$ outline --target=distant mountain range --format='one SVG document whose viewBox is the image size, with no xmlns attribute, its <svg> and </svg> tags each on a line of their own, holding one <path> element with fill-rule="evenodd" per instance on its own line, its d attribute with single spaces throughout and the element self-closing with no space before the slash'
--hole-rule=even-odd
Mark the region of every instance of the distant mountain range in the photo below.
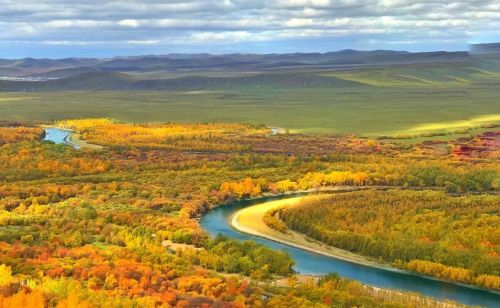
<svg viewBox="0 0 500 308">
<path fill-rule="evenodd" d="M 496 44 L 484 44 L 472 46 L 471 52 L 421 52 L 415 53 L 403 51 L 382 50 L 368 51 L 346 50 L 323 53 L 251 54 L 232 54 L 222 55 L 200 54 L 172 54 L 160 56 L 153 55 L 109 58 L 102 59 L 92 58 L 40 59 L 27 58 L 23 59 L 0 59 L 0 91 L 46 91 L 69 90 L 161 90 L 192 89 L 239 86 L 263 86 L 270 85 L 282 87 L 311 86 L 350 86 L 357 82 L 307 72 L 322 70 L 343 70 L 382 66 L 442 63 L 468 63 L 479 55 L 500 53 L 500 43 Z"/>
<path fill-rule="evenodd" d="M 334 77 L 323 76 L 316 74 L 304 74 L 300 73 L 284 74 L 261 74 L 253 76 L 239 77 L 216 77 L 192 76 L 176 78 L 143 80 L 134 78 L 130 75 L 122 73 L 108 72 L 92 72 L 75 75 L 63 78 L 43 81 L 10 81 L 8 80 L 0 81 L 0 91 L 49 91 L 68 90 L 72 91 L 85 90 L 110 90 L 117 91 L 140 90 L 191 90 L 239 87 L 264 87 L 271 86 L 283 88 L 308 87 L 342 87 L 361 86 L 357 82 L 345 80 Z"/>
<path fill-rule="evenodd" d="M 216 55 L 202 54 L 182 55 L 116 57 L 109 59 L 81 58 L 47 59 L 38 59 L 28 58 L 16 60 L 0 59 L 0 72 L 8 72 L 10 77 L 30 77 L 35 76 L 64 77 L 84 72 L 100 71 L 105 72 L 140 72 L 158 70 L 199 70 L 203 69 L 262 70 L 277 69 L 285 67 L 318 65 L 343 67 L 384 64 L 392 64 L 453 61 L 465 61 L 468 57 L 468 52 L 429 52 L 415 53 L 396 51 L 379 50 L 371 51 L 342 50 L 337 52 L 319 53 L 267 54 L 260 55 L 256 54 L 238 54 Z"/>
<path fill-rule="evenodd" d="M 500 52 L 500 42 L 498 43 L 476 44 L 471 45 L 471 53 L 474 54 L 499 54 Z"/>
</svg>

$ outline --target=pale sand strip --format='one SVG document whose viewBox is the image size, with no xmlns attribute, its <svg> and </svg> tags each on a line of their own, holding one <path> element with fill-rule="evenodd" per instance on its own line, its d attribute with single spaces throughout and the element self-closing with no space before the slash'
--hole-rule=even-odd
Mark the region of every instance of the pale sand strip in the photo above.
<svg viewBox="0 0 500 308">
<path fill-rule="evenodd" d="M 308 198 L 306 195 L 299 197 L 294 197 L 275 201 L 271 201 L 247 207 L 237 211 L 229 219 L 230 225 L 237 230 L 244 233 L 261 237 L 290 246 L 298 248 L 322 255 L 346 261 L 387 270 L 401 272 L 403 271 L 375 262 L 363 256 L 352 253 L 338 248 L 332 247 L 311 239 L 300 233 L 290 230 L 288 234 L 285 234 L 270 228 L 264 223 L 263 218 L 267 211 L 282 207 L 296 204 L 304 198 Z"/>
<path fill-rule="evenodd" d="M 84 140 L 80 139 L 80 134 L 76 133 L 71 133 L 68 137 L 66 141 L 69 143 L 75 144 L 76 145 L 82 148 L 92 149 L 95 150 L 99 150 L 103 149 L 103 146 L 89 143 Z"/>
<path fill-rule="evenodd" d="M 323 244 L 308 238 L 302 234 L 289 230 L 289 234 L 284 234 L 268 227 L 263 221 L 264 214 L 268 211 L 277 208 L 296 204 L 304 198 L 312 197 L 310 196 L 300 196 L 275 201 L 271 201 L 244 208 L 234 213 L 229 219 L 230 225 L 240 232 L 261 237 L 290 246 L 298 248 L 322 255 L 350 262 L 378 268 L 385 270 L 400 272 L 406 272 L 369 260 L 362 256 L 351 253 L 347 251 Z M 379 288 L 363 284 L 363 287 L 373 296 L 386 299 L 390 298 L 402 303 L 425 307 L 442 307 L 449 308 L 464 307 L 466 306 L 451 302 L 441 301 L 428 297 L 417 294 L 407 293 L 395 290 Z M 318 279 L 317 276 L 298 275 L 299 282 Z M 283 278 L 273 283 L 278 286 L 288 286 L 288 278 Z"/>
</svg>

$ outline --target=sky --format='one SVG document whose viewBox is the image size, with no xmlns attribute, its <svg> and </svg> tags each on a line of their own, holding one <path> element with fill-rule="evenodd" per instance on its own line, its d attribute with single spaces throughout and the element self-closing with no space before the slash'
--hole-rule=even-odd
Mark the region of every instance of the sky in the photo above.
<svg viewBox="0 0 500 308">
<path fill-rule="evenodd" d="M 104 57 L 151 54 L 190 53 L 263 53 L 322 52 L 349 49 L 369 50 L 382 49 L 417 51 L 448 50 L 467 50 L 469 43 L 500 42 L 500 0 L 281 0 L 270 1 L 252 0 L 189 0 L 185 1 L 129 0 L 114 1 L 94 0 L 0 0 L 0 58 L 25 58 Z"/>
</svg>

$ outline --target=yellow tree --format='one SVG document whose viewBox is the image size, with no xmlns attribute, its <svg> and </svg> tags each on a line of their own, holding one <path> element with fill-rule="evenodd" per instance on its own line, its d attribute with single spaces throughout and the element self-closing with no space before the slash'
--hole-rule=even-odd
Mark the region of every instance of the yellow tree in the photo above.
<svg viewBox="0 0 500 308">
<path fill-rule="evenodd" d="M 12 273 L 11 268 L 3 264 L 1 265 L 0 266 L 0 286 L 5 286 L 10 284 L 14 282 L 14 278 L 12 275 Z"/>
</svg>

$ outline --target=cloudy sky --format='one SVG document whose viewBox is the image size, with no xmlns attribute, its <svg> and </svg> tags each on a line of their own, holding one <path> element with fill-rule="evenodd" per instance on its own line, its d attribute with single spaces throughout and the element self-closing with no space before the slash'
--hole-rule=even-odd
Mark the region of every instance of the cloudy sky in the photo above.
<svg viewBox="0 0 500 308">
<path fill-rule="evenodd" d="M 148 0 L 139 1 L 73 0 L 0 0 L 0 58 L 43 57 L 59 58 L 71 56 L 102 57 L 125 55 L 210 52 L 215 53 L 245 52 L 253 53 L 328 51 L 350 48 L 363 50 L 380 49 L 391 49 L 417 51 L 434 50 L 466 50 L 468 43 L 475 43 L 500 41 L 500 0 L 278 0 L 272 1 L 250 0 L 204 0 L 170 1 Z"/>
</svg>

